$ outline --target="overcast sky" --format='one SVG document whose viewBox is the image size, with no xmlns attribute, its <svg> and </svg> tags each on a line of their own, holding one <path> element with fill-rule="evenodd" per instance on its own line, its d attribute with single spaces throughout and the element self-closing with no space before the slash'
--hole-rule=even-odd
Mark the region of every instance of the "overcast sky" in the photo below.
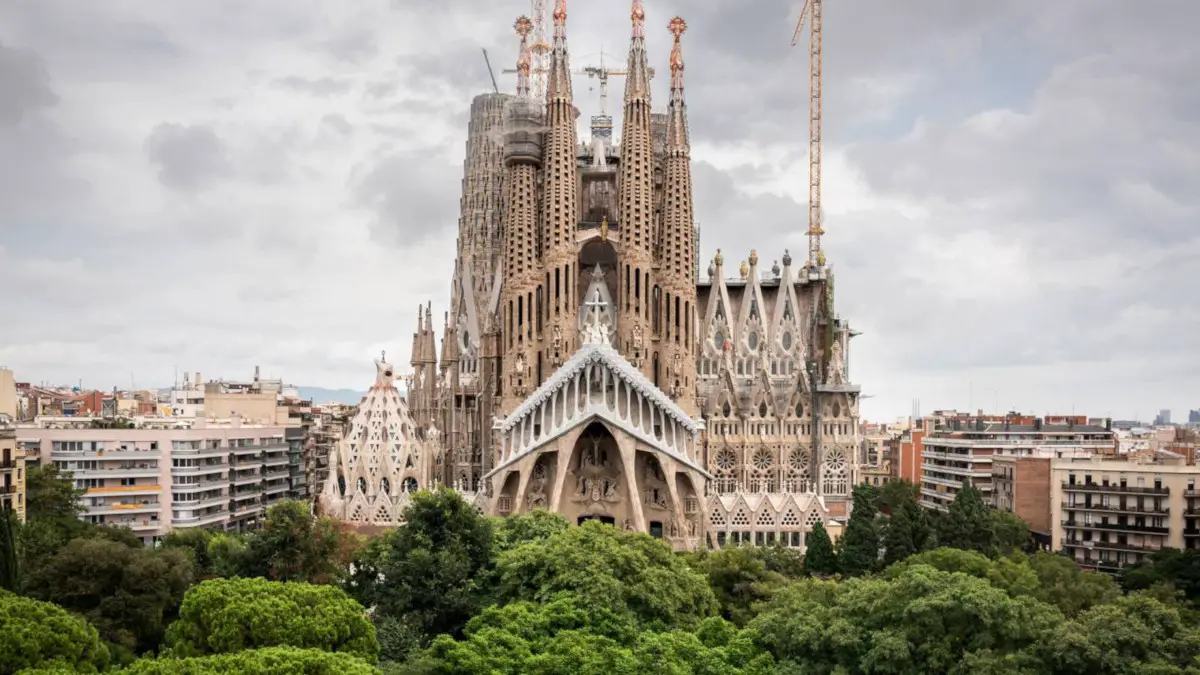
<svg viewBox="0 0 1200 675">
<path fill-rule="evenodd" d="M 229 378 L 248 377 L 254 365 L 300 385 L 367 388 L 375 375 L 370 360 L 386 348 L 389 359 L 407 361 L 418 303 L 432 300 L 438 323 L 448 302 L 468 105 L 491 85 L 479 47 L 487 47 L 497 70 L 512 67 L 518 43 L 510 25 L 529 0 L 0 0 L 0 361 L 26 380 L 123 387 L 168 385 L 176 368 Z M 919 397 L 922 409 L 982 407 L 1149 418 L 1160 408 L 1200 407 L 1200 62 L 1200 3 L 1190 0 L 828 0 L 825 12 L 825 247 L 836 272 L 838 310 L 862 333 L 852 347 L 852 376 L 872 397 L 862 410 L 875 419 L 905 414 Z M 670 17 L 682 12 L 690 26 L 684 40 L 703 269 L 718 246 L 736 263 L 754 246 L 766 263 L 805 246 L 807 54 L 789 44 L 799 3 L 786 0 L 645 0 L 650 56 L 662 74 L 667 68 Z M 626 2 L 571 0 L 568 23 L 573 68 L 597 64 L 601 51 L 623 61 L 630 31 Z M 579 75 L 574 90 L 584 116 L 594 113 L 598 93 Z M 666 77 L 658 77 L 655 102 L 664 105 Z M 497 74 L 502 90 L 512 90 L 513 76 Z"/>
</svg>

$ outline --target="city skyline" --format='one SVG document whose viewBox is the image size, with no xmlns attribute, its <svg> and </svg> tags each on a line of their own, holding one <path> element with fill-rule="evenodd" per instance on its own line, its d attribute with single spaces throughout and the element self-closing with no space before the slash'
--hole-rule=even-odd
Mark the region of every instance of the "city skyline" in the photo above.
<svg viewBox="0 0 1200 675">
<path fill-rule="evenodd" d="M 0 326 L 0 364 L 14 368 L 18 380 L 92 382 L 104 389 L 131 379 L 165 387 L 175 368 L 240 379 L 259 363 L 267 374 L 308 386 L 365 390 L 380 350 L 405 365 L 417 302 L 431 296 L 439 326 L 453 254 L 469 97 L 491 88 L 480 47 L 487 49 L 503 91 L 512 91 L 516 41 L 509 26 L 528 4 L 518 1 L 429 9 L 382 1 L 312 16 L 286 3 L 263 3 L 234 15 L 215 2 L 172 12 L 146 5 L 139 16 L 54 2 L 0 8 L 1 150 L 25 159 L 20 174 L 1 169 L 0 202 L 13 208 L 0 237 L 0 282 L 10 289 L 10 320 Z M 838 275 L 838 307 L 861 331 L 850 368 L 864 388 L 863 416 L 877 420 L 906 414 L 914 397 L 928 407 L 1151 417 L 1166 405 L 1178 419 L 1197 404 L 1188 385 L 1200 371 L 1200 357 L 1186 347 L 1200 320 L 1200 295 L 1162 291 L 1189 288 L 1186 265 L 1200 249 L 1187 230 L 1197 214 L 1197 173 L 1186 164 L 1200 141 L 1188 135 L 1188 89 L 1171 83 L 1200 62 L 1179 18 L 1109 3 L 1063 2 L 1048 10 L 1023 1 L 941 10 L 928 1 L 901 9 L 877 1 L 849 0 L 826 8 L 826 251 Z M 782 255 L 778 242 L 803 250 L 805 51 L 787 46 L 799 3 L 772 2 L 752 12 L 709 2 L 650 2 L 646 6 L 650 60 L 665 73 L 669 17 L 681 12 L 689 22 L 688 82 L 702 270 L 719 247 L 733 259 L 755 246 L 767 265 Z M 573 69 L 621 58 L 628 20 L 623 11 L 577 2 L 570 7 Z M 597 109 L 595 81 L 574 76 L 584 120 Z M 654 79 L 655 108 L 666 106 L 666 77 Z M 611 91 L 608 112 L 620 116 Z"/>
</svg>

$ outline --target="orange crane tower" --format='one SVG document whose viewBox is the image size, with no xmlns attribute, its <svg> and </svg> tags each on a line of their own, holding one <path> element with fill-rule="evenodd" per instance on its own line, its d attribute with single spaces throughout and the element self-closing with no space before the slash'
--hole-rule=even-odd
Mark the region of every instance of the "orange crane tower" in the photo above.
<svg viewBox="0 0 1200 675">
<path fill-rule="evenodd" d="M 810 65 L 809 166 L 808 253 L 807 266 L 811 271 L 824 265 L 825 257 L 821 249 L 820 237 L 824 234 L 822 227 L 821 190 L 822 77 L 822 0 L 806 0 L 800 14 L 792 40 L 792 47 L 798 44 L 806 18 L 810 21 Z"/>
</svg>

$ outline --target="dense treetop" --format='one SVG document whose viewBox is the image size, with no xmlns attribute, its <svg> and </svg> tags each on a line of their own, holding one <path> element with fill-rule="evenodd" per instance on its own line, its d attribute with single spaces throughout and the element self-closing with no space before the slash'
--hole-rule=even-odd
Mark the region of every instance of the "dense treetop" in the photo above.
<svg viewBox="0 0 1200 675">
<path fill-rule="evenodd" d="M 850 520 L 835 543 L 820 524 L 807 536 L 808 556 L 777 546 L 677 553 L 660 540 L 593 522 L 578 527 L 542 510 L 498 520 L 482 517 L 453 491 L 418 492 L 405 513 L 409 524 L 378 537 L 362 538 L 292 502 L 271 507 L 261 530 L 246 534 L 187 530 L 171 533 L 157 549 L 143 549 L 127 531 L 91 526 L 75 519 L 77 495 L 52 471 L 36 477 L 36 517 L 20 528 L 0 528 L 0 580 L 27 597 L 0 591 L 0 674 L 102 672 L 164 675 L 338 673 L 387 675 L 657 673 L 688 675 L 1003 673 L 1073 675 L 1200 675 L 1200 551 L 1161 551 L 1117 578 L 1083 571 L 1067 557 L 1027 550 L 1028 528 L 983 503 L 976 489 L 965 488 L 946 514 L 920 508 L 911 484 L 856 488 Z"/>
</svg>

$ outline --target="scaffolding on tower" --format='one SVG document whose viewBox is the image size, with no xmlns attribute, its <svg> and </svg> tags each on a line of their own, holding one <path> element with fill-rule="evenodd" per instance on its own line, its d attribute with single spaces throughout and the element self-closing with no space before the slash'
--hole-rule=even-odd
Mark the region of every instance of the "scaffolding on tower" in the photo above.
<svg viewBox="0 0 1200 675">
<path fill-rule="evenodd" d="M 546 79 L 549 68 L 549 55 L 551 47 L 546 38 L 546 13 L 545 0 L 531 0 L 532 41 L 529 47 L 532 58 L 531 71 L 531 96 L 538 101 L 544 101 L 546 94 Z"/>
</svg>

